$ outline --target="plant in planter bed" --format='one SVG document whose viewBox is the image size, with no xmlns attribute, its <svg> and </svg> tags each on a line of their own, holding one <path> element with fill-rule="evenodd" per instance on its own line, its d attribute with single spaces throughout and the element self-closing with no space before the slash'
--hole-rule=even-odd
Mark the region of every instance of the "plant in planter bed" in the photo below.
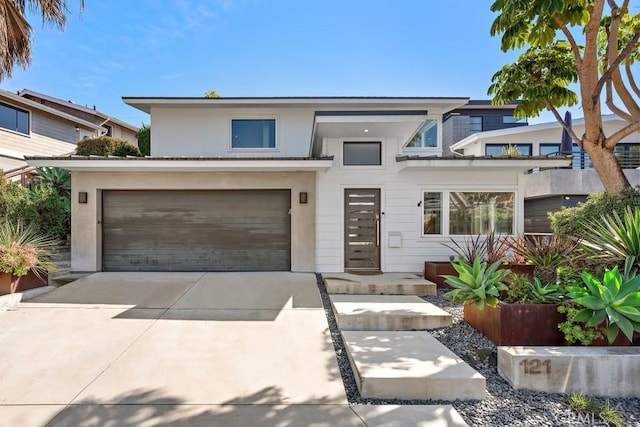
<svg viewBox="0 0 640 427">
<path fill-rule="evenodd" d="M 36 287 L 45 286 L 47 282 L 47 273 L 56 268 L 49 258 L 52 249 L 56 243 L 54 239 L 41 235 L 31 226 L 25 227 L 20 223 L 15 224 L 5 220 L 0 225 L 0 294 L 12 293 Z"/>
<path fill-rule="evenodd" d="M 565 299 L 564 287 L 556 284 L 543 284 L 537 277 L 532 283 L 527 275 L 509 274 L 509 270 L 499 270 L 499 261 L 486 268 L 501 275 L 490 276 L 491 289 L 498 289 L 497 296 L 493 290 L 485 299 L 485 304 L 477 303 L 484 295 L 476 289 L 483 280 L 482 270 L 465 268 L 467 275 L 458 277 L 448 276 L 446 281 L 456 289 L 446 295 L 456 302 L 462 302 L 464 306 L 464 319 L 472 326 L 498 345 L 560 345 L 563 341 L 563 336 L 556 326 L 564 320 L 564 316 L 557 312 L 558 303 Z M 509 286 L 503 283 L 508 278 Z M 475 274 L 477 278 L 469 278 Z"/>
<path fill-rule="evenodd" d="M 507 245 L 514 255 L 525 261 L 526 263 L 534 266 L 533 275 L 538 278 L 544 283 L 556 283 L 558 268 L 566 265 L 568 261 L 576 258 L 576 250 L 579 246 L 579 242 L 573 239 L 555 236 L 539 236 L 522 235 L 515 237 L 507 238 Z"/>
<path fill-rule="evenodd" d="M 620 332 L 631 342 L 635 333 L 640 333 L 640 276 L 631 273 L 635 261 L 632 257 L 628 257 L 624 274 L 620 273 L 617 267 L 606 271 L 601 281 L 587 272 L 582 274 L 583 285 L 574 285 L 569 287 L 569 296 L 575 304 L 581 308 L 571 319 L 573 323 L 582 323 L 587 328 L 595 328 L 603 332 L 610 344 L 614 343 Z"/>
</svg>

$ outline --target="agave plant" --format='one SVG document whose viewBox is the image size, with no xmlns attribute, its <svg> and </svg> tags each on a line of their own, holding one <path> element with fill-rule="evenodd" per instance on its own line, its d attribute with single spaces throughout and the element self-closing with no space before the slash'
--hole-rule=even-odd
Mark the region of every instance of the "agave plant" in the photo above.
<svg viewBox="0 0 640 427">
<path fill-rule="evenodd" d="M 499 156 L 521 156 L 523 155 L 521 150 L 515 145 L 513 145 L 510 144 L 505 146 L 501 149 Z"/>
<path fill-rule="evenodd" d="M 589 327 L 597 327 L 604 322 L 606 335 L 609 343 L 613 342 L 620 331 L 631 341 L 634 332 L 640 332 L 640 275 L 624 277 L 615 266 L 612 270 L 606 270 L 602 282 L 587 272 L 583 272 L 582 277 L 585 286 L 570 286 L 568 295 L 575 303 L 583 307 L 575 316 L 574 321 L 584 323 Z"/>
<path fill-rule="evenodd" d="M 25 276 L 30 270 L 41 279 L 47 272 L 55 269 L 55 265 L 50 260 L 52 250 L 56 243 L 55 239 L 39 234 L 35 228 L 31 226 L 24 227 L 21 222 L 15 223 L 5 220 L 0 223 L 0 271 L 18 276 Z"/>
<path fill-rule="evenodd" d="M 636 270 L 640 265 L 640 208 L 631 209 L 629 206 L 622 217 L 615 211 L 608 215 L 603 216 L 600 220 L 581 223 L 583 227 L 581 249 L 591 257 L 600 262 L 622 266 L 628 257 L 632 257 L 632 261 Z"/>
<path fill-rule="evenodd" d="M 474 303 L 479 309 L 484 309 L 485 304 L 491 307 L 495 307 L 499 302 L 498 297 L 500 292 L 507 289 L 506 285 L 501 281 L 512 272 L 509 270 L 497 269 L 501 266 L 501 261 L 497 261 L 490 265 L 476 257 L 471 265 L 461 258 L 458 262 L 451 263 L 459 276 L 445 275 L 445 282 L 455 289 L 445 294 L 453 302 L 468 304 Z"/>
<path fill-rule="evenodd" d="M 64 201 L 65 208 L 69 213 L 71 210 L 71 172 L 65 169 L 54 167 L 45 167 L 36 169 L 36 185 L 47 185 L 53 187 L 62 198 Z"/>
<path fill-rule="evenodd" d="M 558 303 L 564 300 L 566 296 L 565 297 L 564 287 L 557 284 L 549 284 L 543 285 L 539 278 L 535 276 L 534 282 L 528 284 L 530 293 L 532 298 L 535 303 L 545 304 L 554 303 Z"/>
<path fill-rule="evenodd" d="M 516 256 L 525 260 L 527 264 L 534 264 L 534 276 L 539 277 L 542 283 L 555 283 L 557 280 L 557 269 L 566 264 L 568 259 L 574 258 L 578 255 L 575 252 L 579 244 L 577 240 L 550 235 L 552 236 L 521 236 L 508 239 L 507 244 Z"/>
</svg>

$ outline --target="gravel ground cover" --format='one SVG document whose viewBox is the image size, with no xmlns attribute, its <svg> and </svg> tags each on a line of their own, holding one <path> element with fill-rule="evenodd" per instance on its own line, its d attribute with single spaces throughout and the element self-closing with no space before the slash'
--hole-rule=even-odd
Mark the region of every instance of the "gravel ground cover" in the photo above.
<svg viewBox="0 0 640 427">
<path fill-rule="evenodd" d="M 322 299 L 348 400 L 350 404 L 409 404 L 452 404 L 470 426 L 601 426 L 606 425 L 599 419 L 577 414 L 561 402 L 562 395 L 514 389 L 497 373 L 497 350 L 495 345 L 466 323 L 462 317 L 462 305 L 452 304 L 442 295 L 447 291 L 439 289 L 438 296 L 422 298 L 453 314 L 453 325 L 449 327 L 428 331 L 436 338 L 486 378 L 487 397 L 481 401 L 402 400 L 398 399 L 366 399 L 359 395 L 347 354 L 330 305 L 329 296 L 320 275 L 317 275 L 319 288 Z M 627 426 L 640 426 L 640 399 L 608 399 L 609 404 L 620 411 Z M 605 399 L 599 399 L 603 404 Z M 640 388 L 640 377 L 638 383 Z"/>
</svg>

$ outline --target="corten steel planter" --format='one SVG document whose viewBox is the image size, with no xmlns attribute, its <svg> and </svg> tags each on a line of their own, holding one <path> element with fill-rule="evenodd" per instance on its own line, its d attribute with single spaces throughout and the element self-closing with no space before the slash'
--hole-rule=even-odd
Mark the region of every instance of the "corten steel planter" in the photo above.
<svg viewBox="0 0 640 427">
<path fill-rule="evenodd" d="M 494 308 L 486 306 L 481 310 L 473 304 L 464 304 L 464 320 L 488 338 L 497 345 L 507 346 L 528 345 L 541 345 L 556 346 L 564 344 L 564 334 L 558 330 L 558 324 L 566 320 L 566 315 L 557 312 L 558 304 L 509 304 L 501 302 Z"/>
<path fill-rule="evenodd" d="M 518 264 L 504 263 L 499 269 L 506 269 L 510 270 L 514 274 L 518 274 L 525 275 L 531 280 L 533 280 L 535 266 L 527 264 Z"/>
<path fill-rule="evenodd" d="M 27 275 L 21 276 L 16 276 L 9 273 L 0 272 L 0 295 L 2 295 L 24 291 L 30 289 L 47 286 L 47 277 L 43 275 L 44 277 L 40 278 L 30 271 Z"/>
<path fill-rule="evenodd" d="M 443 261 L 439 262 L 435 261 L 426 261 L 424 265 L 424 275 L 425 279 L 437 284 L 437 288 L 451 288 L 445 281 L 443 275 L 449 275 L 458 276 L 458 274 L 449 261 Z"/>
</svg>

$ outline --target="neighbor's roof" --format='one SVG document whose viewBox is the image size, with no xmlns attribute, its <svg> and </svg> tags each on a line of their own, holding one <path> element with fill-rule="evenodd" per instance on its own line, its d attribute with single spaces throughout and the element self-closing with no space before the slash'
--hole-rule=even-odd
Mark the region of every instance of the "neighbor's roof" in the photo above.
<svg viewBox="0 0 640 427">
<path fill-rule="evenodd" d="M 121 99 L 126 103 L 149 114 L 151 106 L 186 107 L 195 107 L 204 105 L 226 107 L 263 107 L 272 106 L 295 107 L 327 107 L 336 106 L 369 107 L 376 108 L 394 106 L 392 107 L 435 105 L 442 105 L 450 109 L 457 108 L 468 103 L 469 97 L 403 97 L 381 96 L 294 96 L 272 97 L 221 97 L 217 98 L 197 97 L 138 97 L 126 96 Z"/>
<path fill-rule="evenodd" d="M 102 128 L 95 124 L 72 115 L 44 105 L 20 96 L 8 91 L 0 89 L 0 98 L 6 99 L 16 106 L 32 110 L 39 110 L 54 115 L 82 126 L 90 129 L 99 130 Z"/>
<path fill-rule="evenodd" d="M 110 116 L 94 108 L 91 108 L 77 104 L 70 100 L 66 101 L 52 96 L 27 89 L 24 89 L 18 92 L 18 97 L 33 96 L 63 106 L 71 108 L 89 114 L 99 117 L 103 120 L 107 120 L 137 133 L 138 128 L 130 124 Z"/>
<path fill-rule="evenodd" d="M 487 138 L 530 133 L 552 129 L 562 130 L 561 125 L 556 121 L 552 122 L 548 122 L 495 130 L 475 133 L 459 141 L 451 146 L 451 150 L 457 150 Z M 602 115 L 602 121 L 605 122 L 621 121 L 623 120 L 614 114 Z M 572 119 L 572 125 L 575 126 L 584 124 L 584 119 L 582 118 Z"/>
</svg>

